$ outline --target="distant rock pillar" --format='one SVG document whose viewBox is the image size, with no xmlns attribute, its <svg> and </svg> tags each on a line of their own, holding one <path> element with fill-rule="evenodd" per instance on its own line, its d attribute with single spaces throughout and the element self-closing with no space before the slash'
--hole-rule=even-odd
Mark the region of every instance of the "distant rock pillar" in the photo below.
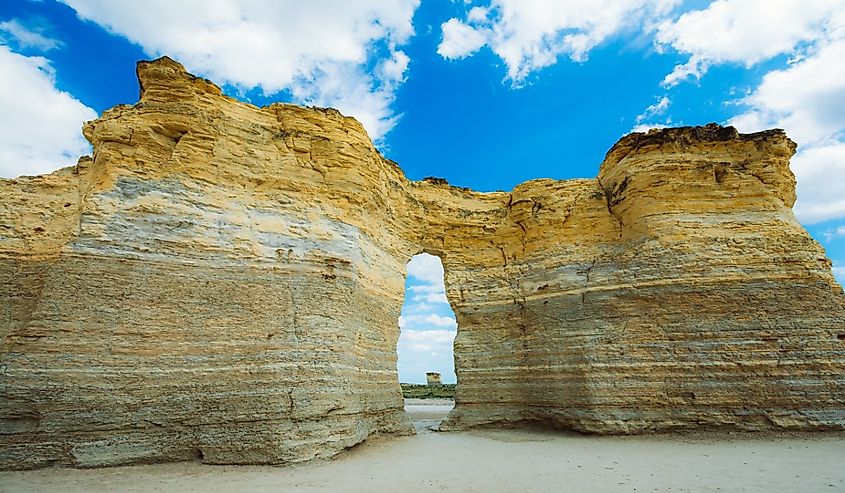
<svg viewBox="0 0 845 493">
<path fill-rule="evenodd" d="M 430 385 L 441 385 L 442 383 L 441 378 L 441 374 L 437 372 L 427 372 L 426 375 L 427 384 Z"/>
</svg>

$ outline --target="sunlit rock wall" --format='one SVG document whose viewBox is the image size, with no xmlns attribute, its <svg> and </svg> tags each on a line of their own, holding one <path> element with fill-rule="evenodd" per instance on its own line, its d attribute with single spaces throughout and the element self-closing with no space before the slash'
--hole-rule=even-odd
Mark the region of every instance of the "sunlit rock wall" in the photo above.
<svg viewBox="0 0 845 493">
<path fill-rule="evenodd" d="M 20 468 L 59 464 L 83 467 L 199 458 L 208 463 L 289 463 L 333 455 L 375 434 L 411 434 L 396 376 L 396 344 L 406 261 L 421 250 L 442 256 L 448 294 L 460 326 L 456 342 L 457 406 L 443 428 L 540 422 L 552 426 L 604 434 L 701 427 L 821 429 L 845 426 L 845 299 L 823 252 L 793 217 L 794 180 L 787 164 L 795 146 L 780 130 L 744 136 L 716 125 L 629 135 L 610 150 L 597 180 L 533 180 L 509 192 L 477 193 L 433 180 L 412 182 L 376 151 L 360 124 L 333 111 L 280 104 L 257 108 L 221 95 L 219 88 L 166 59 L 139 63 L 140 103 L 113 108 L 84 128 L 95 155 L 50 175 L 0 181 L 0 467 Z"/>
<path fill-rule="evenodd" d="M 471 269 L 467 272 L 446 258 L 447 282 L 460 329 L 455 345 L 458 379 L 458 406 L 443 427 L 451 428 L 528 421 L 587 432 L 628 433 L 682 428 L 791 429 L 808 430 L 842 428 L 845 423 L 845 296 L 831 274 L 830 261 L 793 216 L 794 178 L 787 165 L 796 147 L 780 130 L 742 136 L 732 129 L 712 126 L 668 130 L 625 137 L 610 150 L 596 181 L 530 182 L 518 187 L 508 199 L 499 233 L 490 236 L 501 254 L 484 281 Z M 469 290 L 473 298 L 460 297 Z"/>
<path fill-rule="evenodd" d="M 54 463 L 86 467 L 134 462 L 183 460 L 198 457 L 209 463 L 285 463 L 330 456 L 374 433 L 411 433 L 396 377 L 397 318 L 402 304 L 404 257 L 381 233 L 388 175 L 400 172 L 383 164 L 359 123 L 335 113 L 283 105 L 258 109 L 221 96 L 216 86 L 192 77 L 171 60 L 139 65 L 142 94 L 137 106 L 114 108 L 84 129 L 95 148 L 94 159 L 53 175 L 0 182 L 0 250 L 2 298 L 2 393 L 0 397 L 0 463 L 6 467 L 31 467 Z"/>
</svg>

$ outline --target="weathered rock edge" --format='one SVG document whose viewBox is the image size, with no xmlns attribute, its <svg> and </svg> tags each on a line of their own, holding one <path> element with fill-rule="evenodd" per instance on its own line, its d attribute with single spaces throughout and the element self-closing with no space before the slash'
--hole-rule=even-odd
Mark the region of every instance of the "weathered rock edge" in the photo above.
<svg viewBox="0 0 845 493">
<path fill-rule="evenodd" d="M 413 182 L 376 151 L 360 123 L 333 110 L 277 104 L 259 108 L 228 98 L 211 82 L 189 75 L 179 63 L 166 58 L 137 64 L 141 93 L 138 104 L 113 108 L 83 127 L 95 155 L 49 175 L 0 181 L 0 468 L 31 468 L 54 464 L 81 467 L 195 459 L 217 464 L 283 464 L 330 456 L 375 434 L 411 434 L 396 376 L 397 319 L 402 302 L 406 261 L 423 250 L 442 257 L 447 293 L 460 327 L 456 342 L 457 404 L 444 429 L 532 422 L 589 433 L 638 433 L 679 429 L 816 430 L 845 428 L 845 296 L 831 274 L 831 262 L 792 215 L 796 184 L 787 164 L 796 147 L 780 129 L 746 135 L 715 125 L 660 130 L 624 136 L 608 153 L 597 179 L 528 181 L 509 192 L 478 193 L 433 180 Z"/>
</svg>

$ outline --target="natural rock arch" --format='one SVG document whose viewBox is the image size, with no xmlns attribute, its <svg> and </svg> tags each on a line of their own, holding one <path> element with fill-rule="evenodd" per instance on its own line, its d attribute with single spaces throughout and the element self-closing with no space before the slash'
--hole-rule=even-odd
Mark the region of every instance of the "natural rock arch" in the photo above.
<svg viewBox="0 0 845 493">
<path fill-rule="evenodd" d="M 779 130 L 744 135 L 712 124 L 627 135 L 609 151 L 597 179 L 528 181 L 509 192 L 479 193 L 434 180 L 413 182 L 377 152 L 359 123 L 332 110 L 277 104 L 259 108 L 225 97 L 214 84 L 187 74 L 180 64 L 165 58 L 139 64 L 140 103 L 115 107 L 84 127 L 95 154 L 51 175 L 0 181 L 0 311 L 1 323 L 0 465 L 9 469 L 57 464 L 88 466 L 191 459 L 199 453 L 209 463 L 286 463 L 330 456 L 377 433 L 411 433 L 395 376 L 396 321 L 402 301 L 404 265 L 415 251 L 436 252 L 444 264 L 447 294 L 460 326 L 456 342 L 457 404 L 444 429 L 533 421 L 584 432 L 633 433 L 683 428 L 800 429 L 843 428 L 845 419 L 845 300 L 822 249 L 793 217 L 794 179 L 787 165 L 796 146 Z"/>
</svg>

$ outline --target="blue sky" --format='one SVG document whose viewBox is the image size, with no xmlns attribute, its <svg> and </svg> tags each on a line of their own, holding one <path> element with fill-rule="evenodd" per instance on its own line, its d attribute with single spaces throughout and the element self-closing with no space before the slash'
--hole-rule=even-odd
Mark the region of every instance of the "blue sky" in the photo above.
<svg viewBox="0 0 845 493">
<path fill-rule="evenodd" d="M 81 136 L 80 125 L 113 105 L 137 101 L 134 62 L 166 54 L 184 63 L 190 71 L 220 83 L 229 95 L 261 105 L 277 100 L 334 107 L 361 120 L 384 154 L 399 163 L 412 180 L 437 175 L 454 184 L 484 191 L 507 190 L 528 178 L 594 177 L 606 151 L 625 133 L 654 127 L 719 122 L 747 132 L 780 126 L 800 145 L 792 166 L 798 180 L 797 217 L 828 252 L 840 283 L 845 279 L 845 0 L 722 0 L 712 1 L 652 0 L 485 0 L 481 1 L 417 0 L 212 1 L 10 0 L 0 3 L 0 176 L 41 173 L 72 164 L 91 149 Z M 443 292 L 437 262 L 424 257 L 409 266 L 409 292 L 403 312 L 399 370 L 402 381 L 422 381 L 424 370 L 439 370 L 451 382 L 451 340 L 456 328 Z"/>
</svg>

